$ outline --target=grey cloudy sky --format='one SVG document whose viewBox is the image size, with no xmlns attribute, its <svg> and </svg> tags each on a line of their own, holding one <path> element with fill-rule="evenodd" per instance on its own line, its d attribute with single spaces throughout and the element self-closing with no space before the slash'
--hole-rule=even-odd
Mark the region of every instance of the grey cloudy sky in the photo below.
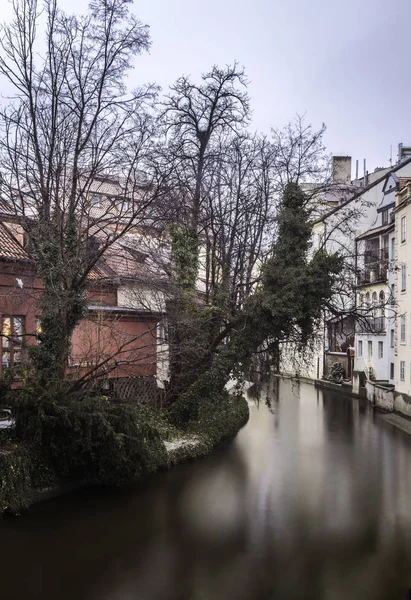
<svg viewBox="0 0 411 600">
<path fill-rule="evenodd" d="M 367 158 L 368 170 L 389 164 L 391 144 L 394 159 L 399 141 L 411 145 L 411 103 L 410 48 L 411 0 L 347 0 L 340 2 L 332 0 L 149 0 L 135 0 L 133 10 L 142 21 L 150 25 L 153 45 L 150 54 L 138 58 L 131 82 L 153 81 L 165 88 L 181 74 L 191 74 L 194 78 L 213 64 L 226 64 L 236 59 L 247 69 L 254 113 L 253 124 L 254 129 L 268 131 L 271 126 L 283 126 L 297 114 L 307 113 L 307 120 L 318 128 L 324 121 L 327 126 L 326 143 L 329 151 L 335 154 L 350 154 L 355 159 Z M 86 0 L 61 0 L 64 7 L 77 12 L 86 7 Z"/>
<path fill-rule="evenodd" d="M 164 87 L 182 73 L 198 74 L 214 63 L 221 64 L 237 59 L 247 69 L 254 112 L 253 127 L 266 131 L 271 125 L 282 126 L 297 113 L 307 113 L 307 118 L 315 127 L 325 122 L 328 129 L 326 139 L 328 149 L 335 154 L 351 154 L 354 159 L 366 158 L 370 169 L 388 164 L 392 144 L 394 157 L 398 142 L 411 143 L 411 101 L 410 46 L 411 0 L 346 0 L 342 3 L 331 0 L 212 0 L 200 2 L 193 0 L 136 0 L 134 9 L 137 15 L 151 26 L 153 44 L 150 56 L 139 59 L 136 75 L 157 81 Z"/>
</svg>

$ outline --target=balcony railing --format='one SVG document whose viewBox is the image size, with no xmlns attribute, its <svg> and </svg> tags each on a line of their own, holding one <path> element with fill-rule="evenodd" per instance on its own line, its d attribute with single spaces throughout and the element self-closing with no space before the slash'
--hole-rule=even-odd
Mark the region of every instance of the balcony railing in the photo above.
<svg viewBox="0 0 411 600">
<path fill-rule="evenodd" d="M 377 263 L 384 262 L 388 261 L 389 257 L 389 252 L 388 248 L 381 248 L 383 249 L 367 250 L 364 253 L 364 265 L 372 265 Z"/>
<path fill-rule="evenodd" d="M 357 276 L 357 285 L 361 285 L 368 284 L 376 282 L 386 282 L 388 274 L 388 265 L 378 265 L 377 265 L 358 271 Z"/>
</svg>

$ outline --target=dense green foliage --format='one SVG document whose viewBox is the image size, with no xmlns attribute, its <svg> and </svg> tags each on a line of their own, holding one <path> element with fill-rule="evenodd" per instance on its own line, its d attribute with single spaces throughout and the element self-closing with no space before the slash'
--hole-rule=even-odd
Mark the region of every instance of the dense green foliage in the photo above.
<svg viewBox="0 0 411 600">
<path fill-rule="evenodd" d="M 26 397 L 20 397 L 13 405 L 16 418 L 16 427 L 11 440 L 0 446 L 0 513 L 18 513 L 29 504 L 33 490 L 58 485 L 67 480 L 85 484 L 121 485 L 136 482 L 144 475 L 165 467 L 208 454 L 220 442 L 235 435 L 248 419 L 248 406 L 244 398 L 234 398 L 224 394 L 219 397 L 217 413 L 214 405 L 203 403 L 199 418 L 190 423 L 188 432 L 193 443 L 178 444 L 174 450 L 166 452 L 164 441 L 184 439 L 187 434 L 169 423 L 166 414 L 144 406 L 132 404 L 112 404 L 104 397 L 86 397 L 61 401 L 47 401 L 43 398 L 34 403 Z"/>
<path fill-rule="evenodd" d="M 16 435 L 17 439 L 34 445 L 50 464 L 59 477 L 71 477 L 86 482 L 118 485 L 136 480 L 145 473 L 152 471 L 166 464 L 166 455 L 157 428 L 155 411 L 148 407 L 129 403 L 112 403 L 106 397 L 93 395 L 84 390 L 80 395 L 63 396 L 57 399 L 50 396 L 34 397 L 24 390 L 18 397 L 14 404 L 14 412 L 16 420 Z"/>
<path fill-rule="evenodd" d="M 37 451 L 34 447 L 9 441 L 0 445 L 0 517 L 2 513 L 16 514 L 27 506 L 30 500 L 30 496 L 33 489 L 40 488 L 55 484 L 55 475 L 51 467 Z"/>
<path fill-rule="evenodd" d="M 256 293 L 247 300 L 243 309 L 231 324 L 231 334 L 227 343 L 221 346 L 210 367 L 183 393 L 172 408 L 171 418 L 181 426 L 200 415 L 202 404 L 212 405 L 218 413 L 218 399 L 231 375 L 240 376 L 245 371 L 254 353 L 263 345 L 277 351 L 280 343 L 292 338 L 295 343 L 303 347 L 312 335 L 320 320 L 324 301 L 332 297 L 334 280 L 342 268 L 342 260 L 337 254 L 329 255 L 322 251 L 316 252 L 309 258 L 311 232 L 304 194 L 296 184 L 289 184 L 286 188 L 278 218 L 278 237 L 271 256 L 264 265 L 262 282 Z"/>
</svg>

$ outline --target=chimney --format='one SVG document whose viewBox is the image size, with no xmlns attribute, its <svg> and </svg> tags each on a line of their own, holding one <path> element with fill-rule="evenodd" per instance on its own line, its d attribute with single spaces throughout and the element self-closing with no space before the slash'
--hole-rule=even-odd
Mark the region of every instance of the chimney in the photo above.
<svg viewBox="0 0 411 600">
<path fill-rule="evenodd" d="M 334 183 L 338 183 L 351 184 L 351 156 L 332 156 L 332 177 Z"/>
</svg>

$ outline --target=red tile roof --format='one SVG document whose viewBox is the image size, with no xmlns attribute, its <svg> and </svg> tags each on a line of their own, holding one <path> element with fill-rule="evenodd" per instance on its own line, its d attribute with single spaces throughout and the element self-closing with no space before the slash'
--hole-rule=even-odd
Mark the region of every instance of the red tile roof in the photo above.
<svg viewBox="0 0 411 600">
<path fill-rule="evenodd" d="M 0 259 L 11 260 L 29 260 L 30 258 L 26 252 L 23 247 L 16 239 L 3 223 L 0 222 Z"/>
</svg>

